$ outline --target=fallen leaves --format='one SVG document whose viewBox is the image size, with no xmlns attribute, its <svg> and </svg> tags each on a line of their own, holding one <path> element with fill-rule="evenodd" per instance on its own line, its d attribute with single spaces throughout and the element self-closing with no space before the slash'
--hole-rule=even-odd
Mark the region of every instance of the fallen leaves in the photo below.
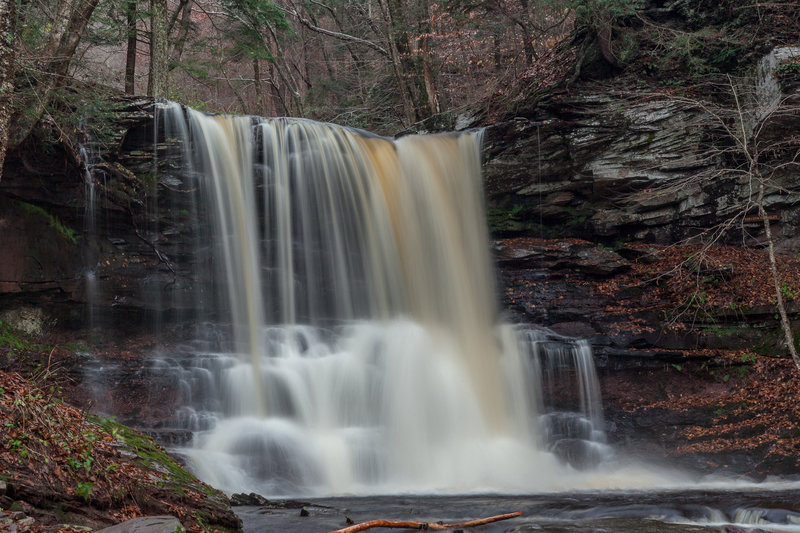
<svg viewBox="0 0 800 533">
<path fill-rule="evenodd" d="M 119 521 L 147 514 L 172 514 L 180 518 L 187 529 L 197 532 L 204 529 L 194 511 L 204 507 L 209 495 L 205 490 L 218 494 L 186 473 L 188 481 L 173 489 L 169 488 L 173 473 L 151 457 L 165 452 L 147 438 L 125 428 L 126 437 L 135 435 L 139 443 L 135 446 L 140 455 L 130 452 L 131 443 L 115 432 L 112 426 L 90 418 L 83 412 L 62 402 L 55 396 L 17 374 L 0 371 L 0 462 L 0 471 L 7 473 L 16 498 L 34 504 L 44 501 L 61 502 L 71 509 L 102 509 L 107 520 Z"/>
<path fill-rule="evenodd" d="M 642 398 L 637 402 L 629 402 L 624 408 L 632 414 L 661 409 L 674 412 L 699 413 L 703 415 L 687 417 L 688 424 L 678 428 L 664 427 L 665 432 L 675 431 L 674 439 L 676 444 L 669 454 L 724 454 L 739 452 L 751 454 L 756 458 L 760 455 L 762 461 L 774 459 L 797 464 L 800 447 L 800 404 L 796 399 L 800 393 L 800 380 L 790 360 L 759 357 L 751 365 L 734 367 L 741 364 L 743 351 L 732 351 L 720 354 L 720 358 L 727 359 L 731 366 L 713 375 L 711 370 L 698 365 L 684 370 L 687 380 L 706 380 L 716 382 L 717 386 L 710 389 L 686 391 L 681 394 L 669 394 L 668 398 L 655 401 Z M 741 375 L 722 382 L 723 372 L 732 373 L 734 368 L 743 368 Z"/>
</svg>

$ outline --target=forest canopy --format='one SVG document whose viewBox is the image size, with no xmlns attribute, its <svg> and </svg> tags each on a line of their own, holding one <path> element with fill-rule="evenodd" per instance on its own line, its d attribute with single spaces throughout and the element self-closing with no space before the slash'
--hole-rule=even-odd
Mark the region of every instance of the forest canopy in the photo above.
<svg viewBox="0 0 800 533">
<path fill-rule="evenodd" d="M 563 82 L 606 77 L 630 70 L 654 79 L 666 90 L 701 76 L 735 71 L 755 50 L 760 35 L 769 30 L 777 42 L 790 38 L 775 29 L 797 27 L 798 7 L 752 0 L 713 2 L 702 0 L 51 0 L 0 0 L 0 19 L 6 25 L 0 45 L 3 87 L 0 91 L 0 146 L 10 131 L 9 149 L 19 145 L 45 117 L 52 130 L 74 128 L 87 108 L 101 111 L 110 91 L 166 98 L 206 111 L 278 116 L 301 116 L 391 134 L 408 129 L 456 128 L 458 121 L 490 106 L 512 109 L 515 101 Z"/>
</svg>

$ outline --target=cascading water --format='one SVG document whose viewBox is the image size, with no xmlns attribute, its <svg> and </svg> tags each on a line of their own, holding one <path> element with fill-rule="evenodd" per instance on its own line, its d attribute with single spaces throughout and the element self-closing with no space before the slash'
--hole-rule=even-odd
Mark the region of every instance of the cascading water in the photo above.
<svg viewBox="0 0 800 533">
<path fill-rule="evenodd" d="M 558 440 L 602 441 L 602 414 L 591 386 L 583 383 L 574 423 L 566 416 L 538 417 L 545 398 L 539 383 L 542 375 L 563 369 L 571 357 L 573 370 L 590 377 L 585 349 L 577 345 L 557 356 L 544 338 L 499 323 L 481 191 L 480 133 L 407 137 L 391 140 L 339 127 L 302 120 L 212 116 L 170 105 L 164 110 L 165 130 L 180 138 L 199 191 L 211 214 L 209 245 L 214 248 L 225 298 L 220 304 L 232 326 L 231 353 L 198 343 L 171 357 L 180 363 L 186 406 L 178 416 L 196 436 L 185 453 L 201 478 L 225 490 L 274 494 L 367 493 L 407 491 L 524 490 L 561 487 L 574 469 L 563 465 L 547 448 L 568 459 L 575 453 L 558 453 Z"/>
<path fill-rule="evenodd" d="M 84 191 L 86 203 L 84 215 L 84 239 L 82 239 L 82 248 L 83 261 L 87 268 L 84 276 L 89 330 L 97 325 L 95 309 L 97 304 L 97 286 L 95 256 L 89 244 L 96 238 L 97 230 L 97 215 L 96 202 L 97 198 L 93 168 L 97 158 L 91 145 L 88 141 L 80 146 L 79 155 L 83 163 Z"/>
</svg>

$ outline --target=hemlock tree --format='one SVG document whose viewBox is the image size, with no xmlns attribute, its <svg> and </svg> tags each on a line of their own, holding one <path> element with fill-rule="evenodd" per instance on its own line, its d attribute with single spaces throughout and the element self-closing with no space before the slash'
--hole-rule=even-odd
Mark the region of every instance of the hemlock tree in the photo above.
<svg viewBox="0 0 800 533">
<path fill-rule="evenodd" d="M 290 29 L 283 10 L 271 0 L 227 0 L 223 5 L 229 23 L 224 30 L 231 44 L 226 51 L 230 57 L 249 59 L 252 65 L 253 85 L 255 96 L 255 109 L 249 110 L 241 94 L 235 87 L 231 87 L 239 100 L 244 113 L 250 111 L 260 114 L 264 112 L 265 103 L 261 62 L 266 61 L 274 72 L 287 84 L 296 85 L 285 67 L 279 63 L 281 53 L 279 36 Z M 273 87 L 277 84 L 270 75 L 269 82 Z"/>
</svg>

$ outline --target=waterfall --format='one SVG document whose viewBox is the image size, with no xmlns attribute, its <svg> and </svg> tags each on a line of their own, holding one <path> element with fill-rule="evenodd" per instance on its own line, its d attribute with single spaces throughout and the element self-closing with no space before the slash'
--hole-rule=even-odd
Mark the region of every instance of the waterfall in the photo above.
<svg viewBox="0 0 800 533">
<path fill-rule="evenodd" d="M 483 204 L 480 162 L 481 132 L 385 138 L 363 132 L 299 119 L 211 116 L 169 104 L 164 109 L 165 130 L 182 142 L 190 177 L 208 216 L 208 241 L 217 270 L 220 322 L 230 323 L 231 341 L 226 347 L 198 340 L 158 364 L 179 372 L 185 406 L 176 418 L 195 435 L 190 447 L 182 450 L 201 479 L 230 492 L 254 491 L 269 495 L 486 490 L 527 490 L 559 485 L 579 466 L 574 445 L 565 453 L 558 441 L 602 442 L 602 419 L 588 346 L 520 330 L 499 320 Z M 579 374 L 580 403 L 566 416 L 541 416 L 549 400 L 541 378 L 558 371 Z"/>
<path fill-rule="evenodd" d="M 79 148 L 79 159 L 83 165 L 84 193 L 85 200 L 83 237 L 81 241 L 81 251 L 83 262 L 86 267 L 84 274 L 85 294 L 88 326 L 90 330 L 98 325 L 96 309 L 98 300 L 96 252 L 92 248 L 97 235 L 97 198 L 94 168 L 98 161 L 98 156 L 92 140 L 86 132 Z M 85 133 L 87 129 L 83 123 L 79 129 Z"/>
</svg>

